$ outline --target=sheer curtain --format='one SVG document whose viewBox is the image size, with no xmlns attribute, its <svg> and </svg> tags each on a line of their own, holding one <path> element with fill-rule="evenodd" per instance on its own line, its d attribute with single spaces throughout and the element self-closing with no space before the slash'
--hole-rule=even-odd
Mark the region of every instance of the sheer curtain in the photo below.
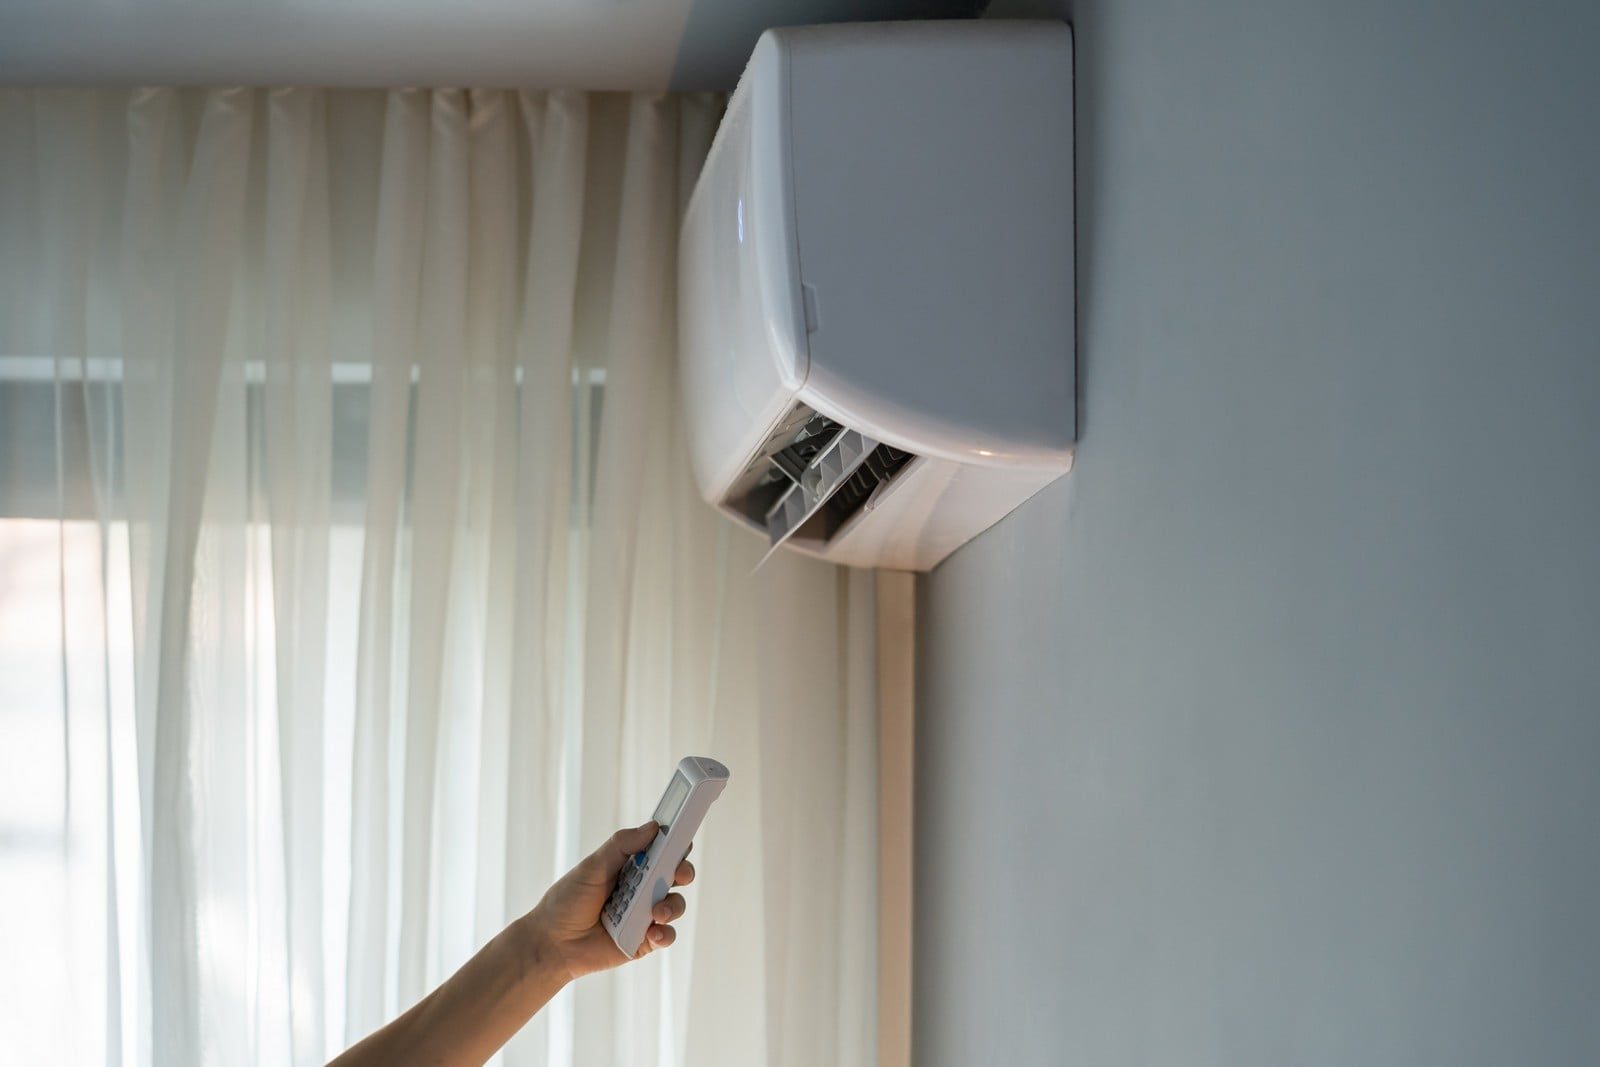
<svg viewBox="0 0 1600 1067">
<path fill-rule="evenodd" d="M 695 852 L 702 875 L 674 950 L 570 989 L 507 1047 L 512 1064 L 866 1064 L 874 1047 L 875 775 L 871 582 L 788 554 L 751 573 L 762 548 L 694 498 L 673 388 L 676 223 L 718 118 L 716 99 L 569 93 L 157 90 L 0 93 L 0 869 L 0 1042 L 22 1062 L 316 1063 L 418 998 L 614 828 L 647 818 L 679 754 L 705 751 L 735 773 Z"/>
</svg>

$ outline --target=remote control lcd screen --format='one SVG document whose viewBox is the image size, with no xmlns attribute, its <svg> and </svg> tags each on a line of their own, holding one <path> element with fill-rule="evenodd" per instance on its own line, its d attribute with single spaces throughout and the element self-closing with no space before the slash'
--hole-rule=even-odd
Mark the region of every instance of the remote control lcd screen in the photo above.
<svg viewBox="0 0 1600 1067">
<path fill-rule="evenodd" d="M 690 790 L 689 783 L 680 772 L 674 776 L 653 817 L 662 832 L 665 832 L 678 813 Z"/>
</svg>

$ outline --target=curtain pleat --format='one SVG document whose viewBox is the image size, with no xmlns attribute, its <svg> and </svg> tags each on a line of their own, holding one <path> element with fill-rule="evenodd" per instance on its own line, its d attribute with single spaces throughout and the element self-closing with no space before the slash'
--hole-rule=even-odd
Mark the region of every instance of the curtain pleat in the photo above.
<svg viewBox="0 0 1600 1067">
<path fill-rule="evenodd" d="M 561 92 L 545 95 L 521 94 L 519 102 L 530 152 L 531 203 L 526 229 L 526 267 L 513 353 L 520 381 L 511 471 L 516 484 L 509 496 L 497 496 L 492 532 L 497 549 L 511 548 L 512 564 L 497 552 L 493 590 L 512 590 L 500 617 L 509 619 L 504 837 L 482 843 L 486 853 L 502 855 L 504 915 L 528 911 L 557 874 L 567 700 L 573 683 L 567 668 L 568 561 L 570 557 L 574 390 L 573 321 L 585 187 L 589 117 L 588 98 L 582 94 Z M 548 1061 L 550 1019 L 547 1011 L 511 1040 L 504 1055 L 508 1065 L 540 1067 Z"/>
<path fill-rule="evenodd" d="M 94 237 L 102 206 L 97 184 L 106 163 L 93 133 L 100 113 L 94 94 L 72 92 L 41 103 L 37 111 L 38 180 L 42 193 L 38 223 L 57 237 L 42 249 L 45 350 L 52 353 L 58 519 L 63 520 L 75 470 L 82 470 L 95 454 L 95 399 L 86 369 L 90 353 L 88 334 Z M 83 989 L 82 1004 L 104 1019 L 104 1055 L 108 1061 L 121 1055 L 120 980 L 121 948 L 112 888 L 116 877 L 114 841 L 108 830 L 113 816 L 111 779 L 113 770 L 108 747 L 97 760 L 85 737 L 89 716 L 110 722 L 108 663 L 104 655 L 82 656 L 69 634 L 88 625 L 105 632 L 104 598 L 70 596 L 65 521 L 57 527 L 57 587 L 59 594 L 62 790 L 59 801 L 63 824 L 86 837 L 99 837 L 97 853 L 105 896 L 97 900 L 90 885 L 82 886 L 75 901 L 86 921 L 74 926 L 56 949 L 68 958 L 82 956 L 89 945 L 97 941 L 107 978 L 101 990 Z M 62 1028 L 63 1052 L 87 1058 L 101 1050 L 86 1046 L 81 1029 Z M 84 810 L 85 784 L 103 782 L 104 796 L 100 810 Z M 82 433 L 71 433 L 69 411 L 84 412 Z M 104 567 L 92 578 L 94 594 L 104 591 Z M 94 493 L 96 515 L 104 511 L 103 493 Z M 105 538 L 96 538 L 103 559 Z"/>
<path fill-rule="evenodd" d="M 653 391 L 668 384 L 654 356 L 666 331 L 664 282 L 674 265 L 676 160 L 661 145 L 675 119 L 672 99 L 639 95 L 631 102 L 617 231 L 615 270 L 608 321 L 606 387 L 598 453 L 589 550 L 580 790 L 580 839 L 598 842 L 627 819 L 654 806 L 650 800 L 619 787 L 641 770 L 631 765 L 623 741 L 629 598 L 640 531 L 639 506 L 651 441 L 648 422 Z M 637 1062 L 627 1055 L 638 1031 L 606 1025 L 623 1006 L 617 996 L 632 992 L 626 982 L 610 974 L 575 990 L 575 1048 L 578 1062 L 600 1064 Z"/>
<path fill-rule="evenodd" d="M 469 712 L 459 726 L 445 733 L 451 745 L 452 807 L 441 815 L 443 824 L 461 829 L 441 838 L 454 851 L 440 857 L 440 869 L 455 877 L 441 916 L 447 937 L 440 947 L 443 958 L 461 958 L 504 926 L 504 850 L 512 638 L 510 599 L 495 592 L 507 584 L 516 546 L 507 535 L 506 504 L 514 500 L 517 385 L 513 342 L 519 237 L 514 216 L 507 218 L 506 205 L 515 205 L 517 100 L 503 91 L 474 91 L 470 96 L 469 134 L 471 181 L 466 371 L 463 410 L 468 413 L 464 443 L 463 565 L 457 598 L 461 637 L 449 662 L 459 665 L 451 703 Z M 449 901 L 471 902 L 469 907 L 449 907 Z"/>
<path fill-rule="evenodd" d="M 422 218 L 416 207 L 427 198 L 428 97 L 420 91 L 391 92 L 385 107 L 373 257 L 371 373 L 356 709 L 354 718 L 350 884 L 344 1042 L 351 1043 L 383 1023 L 393 1003 L 389 949 L 391 754 L 397 676 L 403 669 L 395 656 L 396 580 L 402 499 L 406 480 L 407 430 L 423 252 Z"/>
<path fill-rule="evenodd" d="M 155 1058 L 158 1062 L 190 1062 L 200 1058 L 200 980 L 195 761 L 192 754 L 197 708 L 189 698 L 190 628 L 195 566 L 232 290 L 232 265 L 238 256 L 253 119 L 253 98 L 244 90 L 209 93 L 203 103 L 198 132 L 178 214 L 173 286 L 164 303 L 172 316 L 172 426 L 166 486 L 160 625 L 155 631 L 154 738 L 149 894 L 153 977 L 150 984 Z"/>
<path fill-rule="evenodd" d="M 324 1035 L 322 933 L 323 700 L 327 628 L 332 427 L 328 292 L 330 283 L 326 124 L 323 100 L 312 90 L 288 89 L 269 93 L 262 292 L 263 418 L 267 515 L 270 533 L 276 656 L 276 685 L 283 859 L 285 882 L 289 1028 L 294 1061 L 313 1062 L 322 1055 Z"/>
<path fill-rule="evenodd" d="M 56 418 L 61 722 L 58 750 L 72 776 L 59 799 L 74 932 L 62 944 L 102 1021 L 70 1036 L 74 1062 L 318 1064 L 416 1001 L 615 829 L 647 818 L 680 755 L 705 752 L 730 764 L 734 777 L 693 852 L 700 874 L 673 950 L 576 984 L 506 1046 L 506 1064 L 608 1067 L 872 1062 L 875 790 L 871 588 L 865 577 L 785 554 L 752 573 L 764 547 L 697 499 L 675 387 L 677 224 L 721 112 L 719 97 L 447 90 L 150 90 L 0 94 L 0 235 L 37 268 L 0 267 L 0 390 L 12 356 L 49 355 Z"/>
<path fill-rule="evenodd" d="M 402 797 L 398 994 L 401 1004 L 410 1004 L 427 992 L 427 947 L 432 839 L 446 622 L 461 470 L 459 466 L 468 237 L 469 195 L 465 96 L 456 90 L 431 94 L 431 109 L 418 333 L 419 386 L 416 395 L 411 478 L 409 640 L 405 693 L 404 763 Z"/>
</svg>

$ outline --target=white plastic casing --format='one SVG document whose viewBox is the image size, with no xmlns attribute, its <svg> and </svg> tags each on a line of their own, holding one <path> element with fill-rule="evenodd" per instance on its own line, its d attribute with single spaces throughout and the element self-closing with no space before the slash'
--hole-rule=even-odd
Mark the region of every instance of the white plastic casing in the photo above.
<svg viewBox="0 0 1600 1067">
<path fill-rule="evenodd" d="M 721 794 L 729 779 L 728 767 L 709 757 L 686 757 L 680 761 L 663 797 L 664 804 L 682 775 L 688 790 L 675 815 L 664 826 L 647 850 L 627 861 L 602 911 L 601 923 L 622 952 L 631 958 L 638 953 L 651 923 L 653 907 L 670 892 L 674 876 L 712 802 Z M 662 819 L 658 805 L 657 820 Z"/>
<path fill-rule="evenodd" d="M 1072 83 L 1071 32 L 1064 23 L 996 21 L 858 24 L 771 30 L 762 35 L 727 109 L 684 218 L 679 269 L 680 382 L 696 479 L 706 499 L 754 530 L 766 532 L 760 520 L 731 505 L 729 490 L 762 455 L 768 437 L 801 404 L 869 438 L 918 457 L 877 493 L 872 506 L 823 539 L 794 537 L 788 545 L 843 564 L 927 570 L 1071 467 L 1075 434 Z"/>
</svg>

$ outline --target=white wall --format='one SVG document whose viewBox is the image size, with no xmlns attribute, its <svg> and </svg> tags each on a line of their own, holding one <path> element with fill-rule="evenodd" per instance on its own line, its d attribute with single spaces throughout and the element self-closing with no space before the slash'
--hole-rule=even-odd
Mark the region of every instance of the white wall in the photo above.
<svg viewBox="0 0 1600 1067">
<path fill-rule="evenodd" d="M 919 586 L 916 1060 L 919 1064 L 1254 1065 L 1589 1064 L 1600 1062 L 1600 59 L 1600 17 L 1591 3 L 1110 1 L 1077 3 L 1081 443 L 1076 471 L 957 555 Z"/>
<path fill-rule="evenodd" d="M 373 0 L 0 0 L 0 86 L 284 84 L 357 87 L 424 85 L 650 90 L 732 89 L 761 30 L 769 26 L 914 17 L 967 17 L 983 6 L 976 0 Z"/>
</svg>

